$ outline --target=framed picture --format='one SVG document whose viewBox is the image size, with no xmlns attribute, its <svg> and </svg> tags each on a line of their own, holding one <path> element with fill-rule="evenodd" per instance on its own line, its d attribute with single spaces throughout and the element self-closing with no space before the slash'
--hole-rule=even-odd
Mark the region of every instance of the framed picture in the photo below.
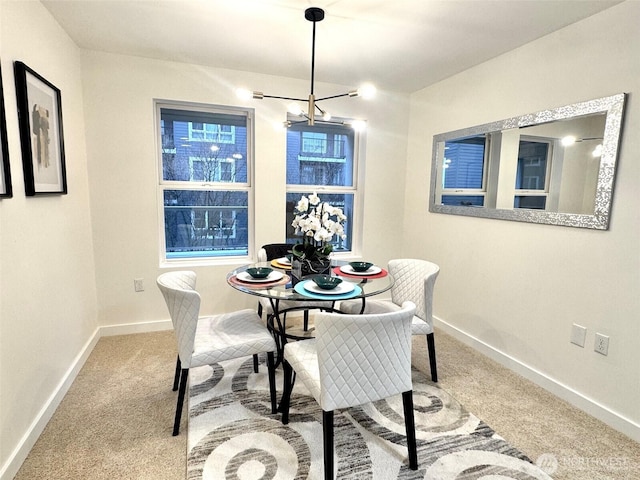
<svg viewBox="0 0 640 480">
<path fill-rule="evenodd" d="M 12 197 L 12 189 L 8 151 L 7 133 L 5 112 L 4 97 L 1 70 L 0 71 L 0 151 L 0 198 L 7 197 Z"/>
<path fill-rule="evenodd" d="M 14 66 L 24 175 L 26 196 L 31 196 L 41 194 L 67 194 L 67 188 L 60 90 L 22 62 L 15 62 Z"/>
</svg>

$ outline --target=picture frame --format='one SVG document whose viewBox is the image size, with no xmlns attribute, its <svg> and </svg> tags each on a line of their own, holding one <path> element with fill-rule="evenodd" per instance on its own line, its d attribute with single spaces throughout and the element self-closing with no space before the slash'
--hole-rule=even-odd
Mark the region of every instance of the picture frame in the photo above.
<svg viewBox="0 0 640 480">
<path fill-rule="evenodd" d="M 0 70 L 0 165 L 0 198 L 8 198 L 12 197 L 12 187 L 7 136 L 4 96 L 1 69 Z"/>
<path fill-rule="evenodd" d="M 25 194 L 28 196 L 52 194 L 67 194 L 67 188 L 61 98 L 61 92 L 55 86 L 22 62 L 16 61 L 14 65 L 17 102 L 25 186 Z"/>
</svg>

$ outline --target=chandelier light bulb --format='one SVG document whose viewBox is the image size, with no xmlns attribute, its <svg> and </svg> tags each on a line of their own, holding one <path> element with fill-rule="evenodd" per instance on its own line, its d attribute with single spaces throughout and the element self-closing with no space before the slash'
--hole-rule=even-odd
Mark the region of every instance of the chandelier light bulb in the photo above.
<svg viewBox="0 0 640 480">
<path fill-rule="evenodd" d="M 566 136 L 562 138 L 561 142 L 563 146 L 569 146 L 573 145 L 576 141 L 576 137 L 574 136 Z"/>
<path fill-rule="evenodd" d="M 237 88 L 235 92 L 237 97 L 238 98 L 242 100 L 250 100 L 253 96 L 252 92 L 247 89 L 243 88 Z"/>
<path fill-rule="evenodd" d="M 325 111 L 322 116 L 323 120 L 328 122 L 329 121 L 331 120 L 331 115 L 330 113 Z"/>
<path fill-rule="evenodd" d="M 298 103 L 293 102 L 289 104 L 287 108 L 289 113 L 293 114 L 294 115 L 301 115 L 302 113 L 302 109 Z"/>
<path fill-rule="evenodd" d="M 275 120 L 272 124 L 273 127 L 276 132 L 283 132 L 287 130 L 291 125 L 292 124 L 288 121 L 280 122 Z"/>
<path fill-rule="evenodd" d="M 352 127 L 355 131 L 360 132 L 366 130 L 366 122 L 362 120 L 354 120 L 351 124 Z"/>
<path fill-rule="evenodd" d="M 368 84 L 363 84 L 358 90 L 358 96 L 360 96 L 365 99 L 371 99 L 375 97 L 377 91 L 375 86 L 371 84 L 367 83 Z"/>
</svg>

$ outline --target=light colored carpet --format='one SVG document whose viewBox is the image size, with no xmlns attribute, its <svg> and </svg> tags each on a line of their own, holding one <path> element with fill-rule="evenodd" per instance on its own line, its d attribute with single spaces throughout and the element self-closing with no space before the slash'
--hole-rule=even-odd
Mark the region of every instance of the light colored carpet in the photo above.
<svg viewBox="0 0 640 480">
<path fill-rule="evenodd" d="M 186 414 L 178 437 L 171 437 L 176 394 L 171 391 L 176 353 L 173 332 L 154 332 L 142 334 L 102 338 L 18 473 L 14 480 L 52 479 L 89 479 L 184 480 L 186 476 Z M 498 432 L 509 443 L 535 461 L 542 454 L 552 454 L 559 460 L 558 470 L 552 477 L 557 480 L 637 480 L 640 476 L 640 445 L 439 331 L 435 333 L 438 360 L 439 384 L 463 405 Z M 428 374 L 425 339 L 417 336 L 414 340 L 414 365 Z"/>
<path fill-rule="evenodd" d="M 14 480 L 54 480 L 73 479 L 112 480 L 125 479 L 148 480 L 180 480 L 185 478 L 186 435 L 171 437 L 176 395 L 172 390 L 176 351 L 173 332 L 150 333 L 101 338 L 65 397 L 16 476 Z M 182 428 L 186 434 L 186 419 Z"/>
</svg>

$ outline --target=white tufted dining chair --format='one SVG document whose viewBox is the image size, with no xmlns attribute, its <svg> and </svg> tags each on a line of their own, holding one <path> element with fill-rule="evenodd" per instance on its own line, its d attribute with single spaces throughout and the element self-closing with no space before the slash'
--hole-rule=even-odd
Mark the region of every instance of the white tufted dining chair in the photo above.
<svg viewBox="0 0 640 480">
<path fill-rule="evenodd" d="M 412 335 L 426 335 L 432 382 L 437 382 L 437 370 L 432 312 L 433 294 L 436 279 L 439 273 L 439 266 L 429 261 L 418 259 L 392 259 L 388 265 L 388 270 L 395 280 L 391 290 L 391 301 L 385 300 L 371 300 L 367 299 L 364 313 L 378 313 L 389 311 L 398 310 L 404 301 L 412 301 L 416 306 L 416 312 L 412 322 Z M 346 313 L 359 313 L 362 308 L 362 301 L 356 300 L 340 302 L 340 310 Z"/>
<path fill-rule="evenodd" d="M 323 421 L 324 479 L 334 479 L 333 424 L 334 410 L 355 406 L 402 394 L 410 469 L 418 469 L 411 373 L 411 320 L 415 312 L 415 305 L 408 301 L 397 311 L 378 314 L 351 315 L 321 312 L 316 315 L 316 338 L 286 344 L 284 350 L 284 388 L 281 407 L 283 425 L 288 423 L 291 394 L 296 377 L 304 384 L 323 410 Z"/>
<path fill-rule="evenodd" d="M 173 389 L 177 390 L 180 382 L 174 423 L 173 436 L 178 435 L 189 369 L 195 367 L 214 364 L 222 361 L 267 352 L 267 359 L 272 414 L 276 412 L 275 371 L 274 354 L 276 347 L 275 341 L 253 309 L 248 309 L 205 317 L 199 317 L 201 297 L 195 289 L 196 273 L 191 271 L 174 271 L 162 274 L 157 279 L 157 284 L 165 299 L 172 321 L 177 341 L 178 353 Z"/>
</svg>

